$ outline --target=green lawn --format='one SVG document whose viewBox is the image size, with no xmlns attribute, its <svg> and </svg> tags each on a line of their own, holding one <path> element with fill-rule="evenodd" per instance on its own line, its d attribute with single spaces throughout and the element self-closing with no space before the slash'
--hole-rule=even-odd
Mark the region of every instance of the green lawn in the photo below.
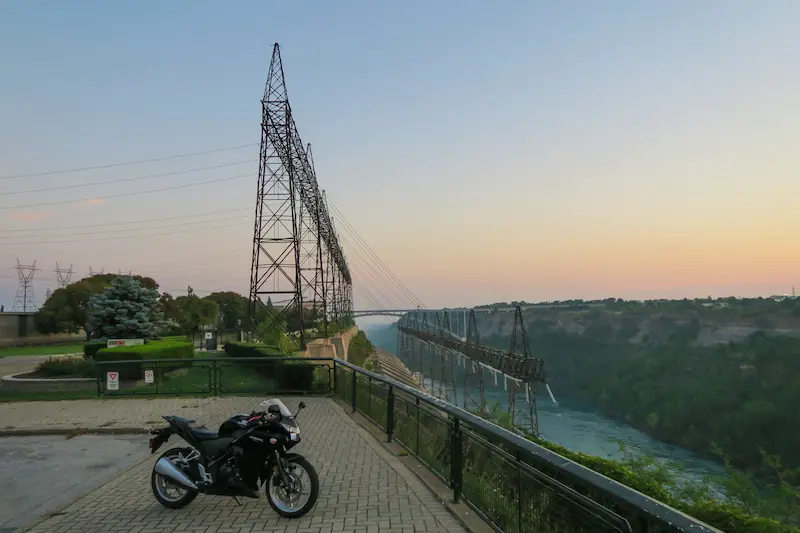
<svg viewBox="0 0 800 533">
<path fill-rule="evenodd" d="M 0 390 L 0 402 L 44 401 L 72 400 L 83 399 L 97 399 L 97 394 L 96 390 L 88 391 L 69 391 L 47 392 L 26 392 L 8 391 Z M 0 429 L 4 429 L 1 424 Z"/>
<path fill-rule="evenodd" d="M 39 346 L 5 347 L 0 348 L 0 358 L 11 356 L 39 356 L 54 355 L 76 353 L 83 353 L 83 349 L 84 343 L 74 343 L 72 344 L 49 345 Z"/>
</svg>

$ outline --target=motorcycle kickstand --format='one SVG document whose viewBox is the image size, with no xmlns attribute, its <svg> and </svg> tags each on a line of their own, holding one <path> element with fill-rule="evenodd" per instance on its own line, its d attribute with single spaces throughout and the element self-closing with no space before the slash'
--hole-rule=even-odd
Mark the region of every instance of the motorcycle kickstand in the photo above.
<svg viewBox="0 0 800 533">
<path fill-rule="evenodd" d="M 232 496 L 232 497 L 236 502 L 239 505 L 237 506 L 242 506 L 241 502 L 240 502 L 236 496 Z"/>
</svg>

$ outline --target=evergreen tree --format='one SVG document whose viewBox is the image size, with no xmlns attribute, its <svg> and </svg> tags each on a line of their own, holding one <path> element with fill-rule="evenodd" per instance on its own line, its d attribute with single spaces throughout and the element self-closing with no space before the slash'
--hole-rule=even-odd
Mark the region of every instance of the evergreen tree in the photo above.
<svg viewBox="0 0 800 533">
<path fill-rule="evenodd" d="M 156 336 L 163 322 L 163 316 L 159 309 L 158 302 L 159 295 L 157 290 L 143 287 L 139 281 L 131 276 L 118 276 L 112 280 L 111 284 L 102 293 L 92 296 L 89 301 L 89 325 L 95 338 L 150 338 Z"/>
</svg>

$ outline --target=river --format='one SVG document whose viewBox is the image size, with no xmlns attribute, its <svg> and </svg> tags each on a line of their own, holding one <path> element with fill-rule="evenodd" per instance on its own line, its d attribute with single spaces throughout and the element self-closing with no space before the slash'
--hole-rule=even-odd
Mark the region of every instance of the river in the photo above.
<svg viewBox="0 0 800 533">
<path fill-rule="evenodd" d="M 683 448 L 660 441 L 633 427 L 588 410 L 582 410 L 572 406 L 565 406 L 562 401 L 556 406 L 543 391 L 539 391 L 537 406 L 540 434 L 542 438 L 576 452 L 614 460 L 625 459 L 625 454 L 652 457 L 666 465 L 679 482 L 693 484 L 707 484 L 710 477 L 725 476 L 726 472 L 721 464 L 711 461 Z M 395 333 L 390 331 L 388 336 L 382 331 L 368 332 L 372 342 L 397 356 L 397 346 Z M 491 380 L 487 380 L 486 387 L 487 404 L 498 403 L 503 410 L 507 409 L 508 397 L 501 384 L 496 388 Z M 463 378 L 456 369 L 456 392 L 458 404 L 463 404 Z M 416 366 L 417 361 L 407 361 L 400 358 L 412 371 L 420 371 Z M 723 499 L 723 493 L 712 483 L 712 493 Z M 426 379 L 425 386 L 432 390 L 430 381 Z M 624 444 L 625 451 L 620 450 L 619 441 Z M 559 390 L 552 391 L 558 400 Z"/>
<path fill-rule="evenodd" d="M 726 472 L 721 464 L 710 461 L 686 449 L 660 441 L 633 427 L 590 411 L 553 403 L 549 396 L 540 394 L 536 398 L 540 436 L 544 439 L 576 452 L 614 460 L 622 460 L 627 455 L 652 457 L 666 466 L 680 484 L 708 484 L 711 477 L 725 476 Z M 499 404 L 504 411 L 508 405 L 508 394 L 502 387 L 496 388 L 487 386 L 485 394 L 487 405 Z M 463 386 L 456 385 L 456 400 L 460 406 L 463 402 Z M 713 481 L 710 485 L 714 495 L 724 499 L 722 490 Z M 425 386 L 429 391 L 437 389 L 426 377 Z M 620 441 L 624 446 L 624 451 L 619 448 Z"/>
</svg>

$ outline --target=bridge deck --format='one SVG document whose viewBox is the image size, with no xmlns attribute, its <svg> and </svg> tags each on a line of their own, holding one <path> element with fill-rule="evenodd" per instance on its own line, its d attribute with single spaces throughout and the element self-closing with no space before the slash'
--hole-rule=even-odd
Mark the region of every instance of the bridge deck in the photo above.
<svg viewBox="0 0 800 533">
<path fill-rule="evenodd" d="M 320 474 L 321 488 L 319 501 L 310 514 L 300 519 L 292 520 L 280 518 L 271 510 L 263 496 L 260 500 L 242 499 L 242 507 L 230 498 L 201 495 L 185 509 L 175 511 L 164 508 L 155 501 L 150 489 L 150 473 L 155 457 L 147 459 L 30 529 L 31 533 L 57 532 L 70 533 L 152 533 L 175 532 L 234 533 L 285 532 L 324 533 L 347 532 L 360 533 L 465 532 L 463 528 L 414 474 L 403 465 L 352 419 L 333 400 L 325 398 L 305 398 L 308 408 L 298 416 L 305 438 L 296 450 L 310 458 Z M 46 402 L 0 405 L 0 418 L 17 427 L 34 425 L 42 427 L 152 427 L 162 414 L 174 414 L 194 418 L 212 428 L 233 413 L 248 412 L 262 399 L 228 397 L 212 399 L 177 399 Z M 289 397 L 285 402 L 293 410 L 299 399 Z M 177 444 L 174 437 L 164 448 Z M 144 447 L 148 438 L 142 435 Z"/>
</svg>

